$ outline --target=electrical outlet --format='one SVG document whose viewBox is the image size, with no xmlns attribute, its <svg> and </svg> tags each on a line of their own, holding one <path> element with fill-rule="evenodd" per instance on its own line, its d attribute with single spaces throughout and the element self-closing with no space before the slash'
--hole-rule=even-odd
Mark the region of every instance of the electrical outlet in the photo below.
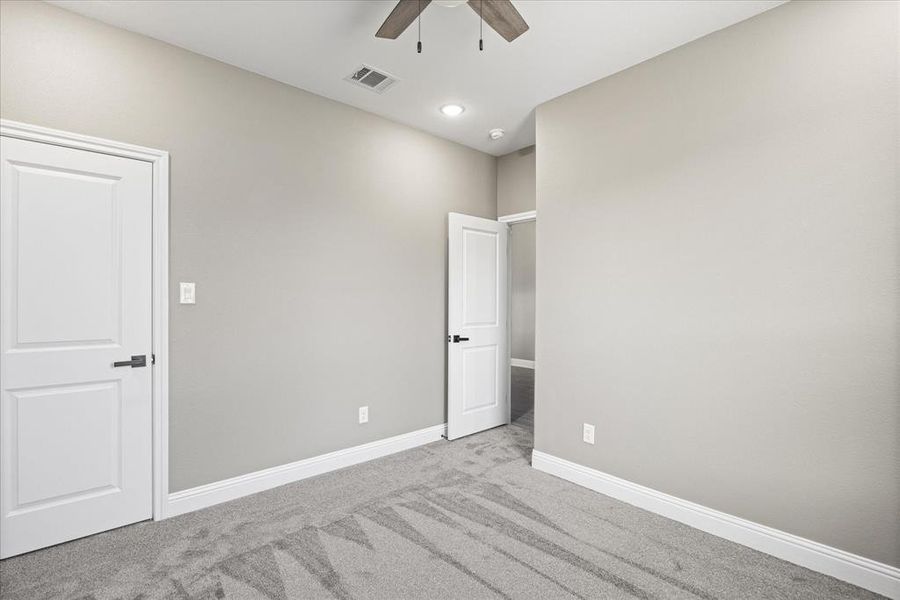
<svg viewBox="0 0 900 600">
<path fill-rule="evenodd" d="M 364 406 L 359 408 L 359 423 L 362 424 L 367 423 L 369 419 L 368 410 L 368 406 Z"/>
<path fill-rule="evenodd" d="M 593 445 L 595 440 L 595 430 L 594 425 L 583 423 L 583 442 Z"/>
</svg>

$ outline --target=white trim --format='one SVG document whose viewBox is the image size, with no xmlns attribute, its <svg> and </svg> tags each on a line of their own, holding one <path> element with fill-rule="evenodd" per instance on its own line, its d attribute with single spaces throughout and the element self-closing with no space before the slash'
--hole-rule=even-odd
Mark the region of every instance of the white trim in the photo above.
<svg viewBox="0 0 900 600">
<path fill-rule="evenodd" d="M 533 360 L 520 359 L 516 358 L 510 358 L 510 365 L 513 367 L 518 367 L 530 369 L 535 369 L 535 361 Z"/>
<path fill-rule="evenodd" d="M 153 343 L 155 362 L 154 366 L 153 391 L 154 400 L 153 409 L 153 467 L 154 473 L 153 515 L 156 522 L 168 516 L 165 511 L 167 504 L 169 476 L 169 414 L 168 410 L 169 372 L 168 350 L 169 346 L 168 266 L 169 230 L 169 158 L 167 152 L 154 165 L 153 242 Z"/>
<path fill-rule="evenodd" d="M 496 219 L 500 222 L 511 224 L 527 222 L 536 220 L 537 214 L 535 210 L 519 213 L 501 216 Z"/>
<path fill-rule="evenodd" d="M 152 215 L 153 222 L 152 277 L 153 352 L 157 362 L 152 368 L 153 426 L 153 519 L 158 520 L 165 518 L 165 500 L 168 495 L 168 262 L 169 153 L 165 151 L 37 126 L 0 118 L 0 135 L 9 137 L 140 160 L 151 163 L 153 168 Z"/>
<path fill-rule="evenodd" d="M 166 512 L 169 517 L 194 511 L 329 472 L 406 450 L 440 440 L 445 434 L 447 424 L 440 424 L 419 430 L 271 468 L 169 494 Z"/>
<path fill-rule="evenodd" d="M 539 451 L 534 449 L 531 462 L 534 468 L 679 522 L 796 564 L 825 574 L 894 599 L 900 599 L 900 569 L 782 531 L 702 506 Z"/>
</svg>

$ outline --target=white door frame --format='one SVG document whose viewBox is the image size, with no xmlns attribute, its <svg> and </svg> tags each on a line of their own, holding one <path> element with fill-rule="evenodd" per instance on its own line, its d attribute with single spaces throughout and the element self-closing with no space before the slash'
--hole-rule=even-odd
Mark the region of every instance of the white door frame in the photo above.
<svg viewBox="0 0 900 600">
<path fill-rule="evenodd" d="M 169 153 L 164 151 L 2 119 L 0 119 L 0 136 L 14 138 L 150 162 L 153 170 L 152 214 L 152 351 L 155 361 L 152 367 L 152 394 L 153 520 L 166 519 L 168 491 L 168 263 Z"/>
<path fill-rule="evenodd" d="M 507 313 L 508 325 L 507 323 L 508 345 L 510 352 L 510 356 L 507 368 L 509 372 L 508 381 L 509 411 L 510 409 L 510 422 L 512 422 L 512 417 L 511 413 L 512 405 L 512 396 L 511 392 L 512 378 L 512 367 L 514 366 L 535 369 L 535 361 L 521 361 L 511 358 L 512 344 L 511 336 L 512 334 L 512 264 L 511 259 L 512 245 L 511 241 L 508 246 L 508 251 L 510 254 L 508 261 L 508 276 L 507 280 L 508 290 L 507 296 L 509 305 Z M 498 222 L 506 223 L 510 227 L 515 224 L 536 221 L 537 219 L 537 214 L 536 210 L 521 212 L 497 217 Z"/>
<path fill-rule="evenodd" d="M 536 221 L 537 214 L 536 210 L 532 210 L 498 217 L 497 221 L 506 223 L 510 225 L 518 223 L 522 223 L 532 221 Z"/>
</svg>

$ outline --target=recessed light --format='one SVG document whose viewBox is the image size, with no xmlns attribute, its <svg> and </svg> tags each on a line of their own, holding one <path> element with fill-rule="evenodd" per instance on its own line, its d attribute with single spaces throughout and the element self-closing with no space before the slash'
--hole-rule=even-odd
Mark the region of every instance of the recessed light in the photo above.
<svg viewBox="0 0 900 600">
<path fill-rule="evenodd" d="M 505 135 L 505 131 L 501 128 L 494 128 L 496 129 L 491 129 L 488 133 L 491 140 L 499 140 Z"/>
<path fill-rule="evenodd" d="M 461 105 L 455 104 L 448 104 L 441 107 L 440 110 L 445 116 L 451 117 L 455 117 L 460 115 L 464 112 L 465 108 Z"/>
</svg>

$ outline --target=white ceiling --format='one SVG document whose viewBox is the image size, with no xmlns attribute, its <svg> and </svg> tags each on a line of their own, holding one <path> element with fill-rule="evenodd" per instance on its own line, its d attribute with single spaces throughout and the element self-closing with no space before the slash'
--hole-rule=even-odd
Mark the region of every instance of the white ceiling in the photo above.
<svg viewBox="0 0 900 600">
<path fill-rule="evenodd" d="M 483 53 L 477 50 L 479 18 L 469 7 L 445 8 L 432 3 L 422 14 L 423 54 L 416 54 L 416 24 L 395 40 L 375 39 L 374 34 L 396 2 L 392 1 L 352 0 L 249 1 L 231 0 L 139 0 L 126 2 L 101 0 L 59 0 L 52 3 L 81 14 L 158 39 L 417 128 L 491 154 L 501 155 L 535 143 L 534 108 L 543 102 L 781 4 L 784 0 L 638 1 L 519 0 L 514 3 L 532 29 L 510 44 L 485 25 Z M 399 77 L 400 81 L 380 96 L 342 80 L 364 62 Z M 452 120 L 440 114 L 439 107 L 449 102 L 463 103 L 466 113 Z M 500 141 L 489 141 L 488 131 L 499 126 L 508 134 Z"/>
</svg>

